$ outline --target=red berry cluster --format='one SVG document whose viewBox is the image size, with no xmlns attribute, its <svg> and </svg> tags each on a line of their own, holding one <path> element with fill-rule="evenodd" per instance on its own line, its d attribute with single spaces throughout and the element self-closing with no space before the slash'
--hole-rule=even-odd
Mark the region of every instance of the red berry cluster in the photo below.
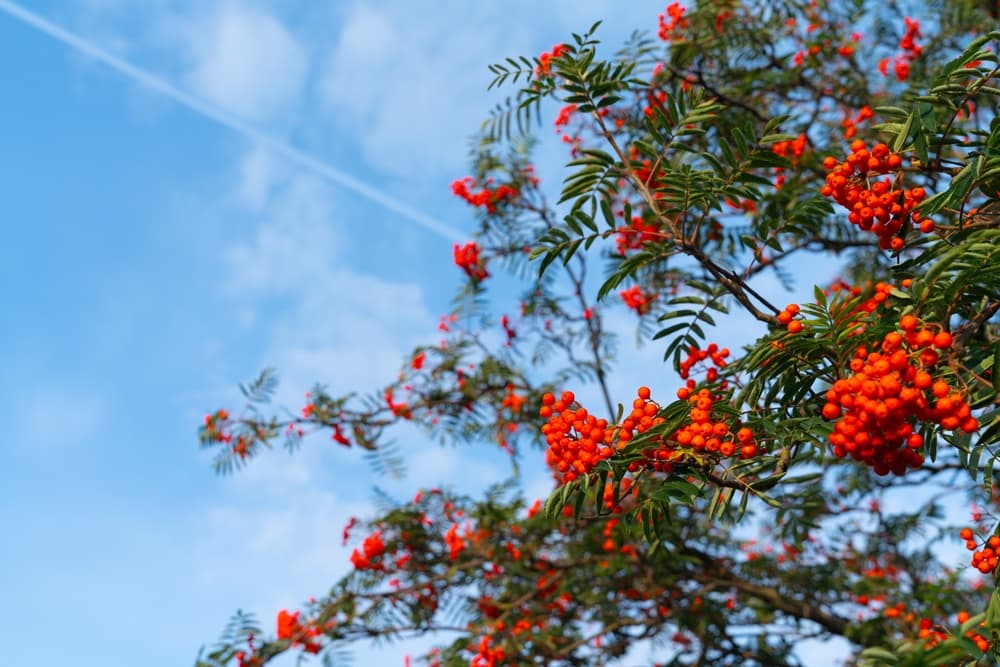
<svg viewBox="0 0 1000 667">
<path fill-rule="evenodd" d="M 707 382 L 715 382 L 718 377 L 718 370 L 724 368 L 727 364 L 726 359 L 730 354 L 730 350 L 726 348 L 719 348 L 716 343 L 711 343 L 704 349 L 691 346 L 688 350 L 687 357 L 680 362 L 679 374 L 682 379 L 688 380 L 692 369 L 695 365 L 707 359 L 715 366 L 707 368 L 706 377 Z M 689 381 L 689 389 L 693 389 L 694 383 Z"/>
<path fill-rule="evenodd" d="M 502 664 L 505 658 L 505 653 L 502 647 L 492 648 L 492 639 L 488 636 L 482 636 L 477 647 L 477 651 L 469 663 L 470 667 L 497 667 Z"/>
<path fill-rule="evenodd" d="M 551 61 L 563 55 L 568 50 L 566 44 L 557 44 L 548 52 L 541 53 L 538 59 L 539 63 L 535 70 L 536 76 L 548 76 L 551 72 Z"/>
<path fill-rule="evenodd" d="M 920 221 L 920 213 L 913 210 L 927 195 L 923 187 L 907 188 L 897 188 L 889 178 L 878 180 L 872 177 L 898 171 L 902 163 L 901 157 L 891 152 L 885 144 L 876 144 L 869 152 L 863 140 L 856 140 L 851 145 L 851 153 L 842 164 L 832 157 L 825 158 L 823 165 L 829 172 L 821 192 L 825 196 L 830 197 L 849 210 L 848 220 L 863 230 L 874 232 L 880 238 L 880 247 L 897 251 L 904 247 L 904 224 L 907 220 Z M 926 219 L 920 226 L 921 231 L 928 233 L 933 230 L 933 223 Z"/>
<path fill-rule="evenodd" d="M 920 30 L 920 25 L 918 21 L 904 16 L 905 31 L 899 45 L 902 52 L 893 59 L 895 75 L 899 81 L 904 81 L 909 77 L 910 69 L 910 63 L 922 54 L 922 47 L 916 43 L 916 39 L 922 36 Z M 888 76 L 888 67 L 890 60 L 887 56 L 879 62 L 878 69 L 883 76 Z"/>
<path fill-rule="evenodd" d="M 554 121 L 554 125 L 556 129 L 568 125 L 572 116 L 577 108 L 577 104 L 569 104 L 562 107 L 559 111 Z"/>
<path fill-rule="evenodd" d="M 979 570 L 982 574 L 989 574 L 995 571 L 1000 560 L 1000 536 L 994 535 L 988 539 L 983 549 L 977 550 L 977 546 L 974 533 L 971 528 L 963 528 L 959 534 L 962 539 L 965 540 L 967 549 L 974 552 L 971 561 L 972 566 Z"/>
<path fill-rule="evenodd" d="M 645 293 L 637 284 L 630 288 L 619 293 L 621 297 L 627 307 L 634 310 L 641 316 L 648 313 L 656 297 L 656 293 Z"/>
<path fill-rule="evenodd" d="M 466 273 L 471 278 L 476 281 L 482 281 L 490 275 L 485 266 L 485 261 L 479 257 L 480 248 L 476 242 L 470 242 L 462 246 L 456 243 L 453 249 L 454 263 Z"/>
<path fill-rule="evenodd" d="M 608 428 L 608 422 L 604 419 L 598 419 L 582 407 L 574 408 L 575 398 L 574 393 L 566 391 L 557 401 L 553 394 L 547 393 L 543 396 L 540 416 L 549 420 L 541 428 L 549 448 L 546 453 L 546 462 L 553 470 L 560 483 L 566 483 L 590 472 L 599 461 L 610 457 L 614 451 L 611 446 L 613 430 Z"/>
<path fill-rule="evenodd" d="M 837 420 L 829 439 L 838 457 L 850 456 L 873 467 L 877 475 L 904 474 L 907 468 L 916 468 L 923 465 L 922 436 L 913 430 L 917 421 L 932 422 L 948 430 L 960 429 L 968 433 L 976 431 L 978 424 L 964 398 L 941 379 L 935 380 L 931 373 L 940 358 L 938 352 L 953 345 L 950 333 L 920 327 L 916 317 L 908 315 L 900 319 L 901 332 L 891 332 L 886 335 L 877 351 L 869 352 L 865 346 L 858 347 L 850 364 L 852 376 L 837 381 L 827 393 L 822 415 L 829 420 Z"/>
<path fill-rule="evenodd" d="M 678 2 L 672 2 L 666 8 L 664 13 L 658 16 L 658 35 L 661 40 L 666 41 L 673 41 L 680 38 L 679 32 L 689 27 L 688 21 L 684 16 L 686 9 Z"/>
<path fill-rule="evenodd" d="M 453 194 L 465 200 L 470 204 L 477 207 L 484 207 L 490 214 L 495 213 L 498 204 L 515 198 L 519 194 L 516 188 L 503 184 L 492 190 L 484 187 L 475 192 L 471 189 L 475 182 L 473 177 L 466 177 L 452 182 L 451 187 Z"/>
<path fill-rule="evenodd" d="M 319 652 L 321 648 L 320 644 L 312 640 L 321 634 L 320 628 L 314 624 L 308 623 L 304 625 L 299 620 L 300 612 L 290 613 L 286 610 L 280 610 L 277 616 L 277 630 L 276 637 L 280 640 L 291 640 L 294 647 L 301 643 L 305 652 L 315 654 Z"/>
<path fill-rule="evenodd" d="M 372 570 L 383 570 L 385 565 L 381 562 L 381 558 L 385 551 L 385 546 L 380 532 L 375 532 L 365 538 L 362 544 L 361 550 L 355 548 L 350 556 L 350 560 L 356 569 L 361 570 L 369 569 Z"/>
<path fill-rule="evenodd" d="M 229 413 L 224 409 L 220 409 L 214 413 L 205 416 L 202 434 L 203 440 L 214 442 L 221 442 L 230 443 L 233 435 L 224 429 L 229 419 Z"/>
<path fill-rule="evenodd" d="M 387 406 L 394 416 L 403 418 L 408 420 L 412 418 L 412 410 L 407 402 L 395 402 L 392 388 L 385 388 L 384 396 Z"/>
<path fill-rule="evenodd" d="M 463 538 L 458 533 L 458 523 L 453 523 L 444 536 L 444 540 L 449 549 L 449 558 L 454 562 L 465 548 L 466 544 Z"/>
<path fill-rule="evenodd" d="M 632 220 L 630 225 L 621 226 L 617 228 L 616 247 L 617 254 L 624 256 L 628 250 L 640 248 L 647 243 L 664 239 L 668 235 L 654 222 L 645 222 L 641 216 L 633 216 Z"/>
</svg>

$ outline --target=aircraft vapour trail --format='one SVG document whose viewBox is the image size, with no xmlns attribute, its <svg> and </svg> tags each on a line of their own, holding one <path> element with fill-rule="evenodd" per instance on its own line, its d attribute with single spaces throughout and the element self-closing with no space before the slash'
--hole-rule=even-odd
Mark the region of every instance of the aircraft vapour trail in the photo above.
<svg viewBox="0 0 1000 667">
<path fill-rule="evenodd" d="M 61 42 L 76 51 L 100 62 L 143 87 L 166 97 L 196 113 L 236 132 L 266 147 L 275 153 L 404 217 L 432 232 L 451 241 L 459 241 L 464 238 L 451 227 L 331 165 L 250 124 L 204 101 L 185 92 L 164 79 L 109 52 L 95 44 L 8 0 L 0 0 L 0 11 Z"/>
</svg>

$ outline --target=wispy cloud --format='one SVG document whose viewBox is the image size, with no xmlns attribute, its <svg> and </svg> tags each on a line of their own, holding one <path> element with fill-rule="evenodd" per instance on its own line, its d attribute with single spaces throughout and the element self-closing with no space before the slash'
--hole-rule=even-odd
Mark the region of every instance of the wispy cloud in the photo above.
<svg viewBox="0 0 1000 667">
<path fill-rule="evenodd" d="M 264 122 L 297 107 L 308 73 L 308 55 L 304 47 L 278 18 L 266 12 L 234 3 L 229 3 L 209 15 L 192 20 L 183 32 L 183 42 L 191 53 L 192 64 L 186 78 L 190 86 L 201 97 L 219 107 L 240 117 Z"/>
<path fill-rule="evenodd" d="M 528 48 L 527 30 L 500 32 L 489 20 L 495 9 L 465 2 L 460 11 L 469 17 L 460 31 L 419 5 L 406 2 L 393 2 L 377 7 L 357 2 L 348 13 L 320 74 L 318 87 L 321 100 L 335 122 L 357 134 L 365 160 L 377 168 L 402 175 L 415 173 L 440 179 L 439 171 L 459 171 L 466 161 L 468 138 L 484 119 L 489 103 L 485 97 L 489 74 L 487 64 Z"/>
<path fill-rule="evenodd" d="M 194 112 L 250 139 L 303 168 L 352 191 L 410 220 L 430 232 L 452 241 L 462 240 L 463 236 L 445 223 L 410 206 L 404 202 L 367 183 L 362 181 L 310 154 L 291 145 L 282 139 L 242 120 L 208 102 L 180 89 L 162 78 L 110 52 L 80 36 L 9 0 L 0 0 L 0 11 L 65 44 L 74 50 L 98 61 L 145 88 L 170 99 Z"/>
</svg>

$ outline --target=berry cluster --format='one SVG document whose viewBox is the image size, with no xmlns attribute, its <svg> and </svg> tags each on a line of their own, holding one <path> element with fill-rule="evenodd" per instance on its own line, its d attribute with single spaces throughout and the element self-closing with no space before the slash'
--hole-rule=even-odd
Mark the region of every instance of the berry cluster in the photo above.
<svg viewBox="0 0 1000 667">
<path fill-rule="evenodd" d="M 686 9 L 678 2 L 672 2 L 666 8 L 664 13 L 658 16 L 658 37 L 664 41 L 674 41 L 680 39 L 679 33 L 688 28 L 688 21 L 684 16 Z"/>
<path fill-rule="evenodd" d="M 781 311 L 777 317 L 778 322 L 785 326 L 788 332 L 794 334 L 799 333 L 803 330 L 803 325 L 801 321 L 794 319 L 800 312 L 800 305 L 793 303 L 788 305 Z"/>
<path fill-rule="evenodd" d="M 491 638 L 487 636 L 483 636 L 480 640 L 475 654 L 469 663 L 470 667 L 497 667 L 502 664 L 505 658 L 505 653 L 502 647 L 493 648 Z"/>
<path fill-rule="evenodd" d="M 566 44 L 557 44 L 548 52 L 543 52 L 538 58 L 539 62 L 535 69 L 535 73 L 538 77 L 551 75 L 551 61 L 563 55 L 568 50 Z"/>
<path fill-rule="evenodd" d="M 867 105 L 862 107 L 853 118 L 849 110 L 844 111 L 845 116 L 840 125 L 844 128 L 844 139 L 852 139 L 857 134 L 857 125 L 873 117 L 875 112 Z"/>
<path fill-rule="evenodd" d="M 548 420 L 541 428 L 548 445 L 546 460 L 560 483 L 567 483 L 591 472 L 600 460 L 609 458 L 619 449 L 650 429 L 663 423 L 665 418 L 659 416 L 660 405 L 652 400 L 649 387 L 639 387 L 630 412 L 625 415 L 620 425 L 609 425 L 606 420 L 596 418 L 584 408 L 576 406 L 573 392 L 564 392 L 558 401 L 552 393 L 544 394 L 540 415 Z M 725 421 L 713 418 L 712 407 L 722 397 L 705 388 L 693 393 L 694 381 L 689 379 L 689 386 L 678 390 L 678 398 L 691 402 L 690 421 L 668 436 L 653 439 L 642 452 L 644 458 L 630 463 L 629 471 L 634 473 L 645 467 L 660 472 L 671 472 L 674 464 L 690 452 L 710 454 L 725 457 L 736 455 L 749 459 L 759 452 L 750 428 L 738 428 L 734 434 Z M 724 365 L 726 351 L 714 349 L 707 355 Z"/>
<path fill-rule="evenodd" d="M 967 549 L 974 552 L 971 561 L 972 566 L 979 570 L 982 574 L 989 574 L 995 571 L 1000 560 L 1000 536 L 994 535 L 988 539 L 983 549 L 977 550 L 977 544 L 974 538 L 974 534 L 971 528 L 963 528 L 959 534 L 962 539 L 965 540 Z"/>
<path fill-rule="evenodd" d="M 919 21 L 904 16 L 905 32 L 899 44 L 901 51 L 893 60 L 894 70 L 897 80 L 904 81 L 910 76 L 910 63 L 917 59 L 923 52 L 922 47 L 915 42 L 921 35 Z M 887 56 L 879 62 L 878 69 L 883 76 L 888 76 L 888 67 L 890 60 Z"/>
<path fill-rule="evenodd" d="M 454 263 L 466 273 L 469 277 L 478 282 L 483 280 L 490 275 L 485 266 L 485 261 L 479 257 L 480 248 L 476 242 L 470 242 L 462 246 L 456 243 L 453 249 Z"/>
<path fill-rule="evenodd" d="M 365 538 L 360 551 L 356 547 L 352 552 L 350 559 L 353 566 L 359 570 L 384 570 L 384 564 L 380 561 L 385 552 L 385 545 L 380 532 L 375 532 Z"/>
<path fill-rule="evenodd" d="M 886 335 L 878 350 L 870 352 L 863 345 L 857 349 L 850 364 L 852 376 L 837 381 L 827 393 L 822 415 L 829 420 L 837 420 L 829 439 L 838 457 L 850 456 L 873 467 L 877 475 L 904 474 L 907 469 L 922 466 L 923 437 L 914 431 L 915 422 L 932 422 L 948 430 L 960 429 L 966 433 L 976 431 L 978 424 L 964 398 L 941 379 L 935 380 L 931 373 L 940 358 L 938 352 L 953 345 L 950 333 L 920 327 L 916 317 L 908 315 L 900 319 L 901 332 L 891 332 Z"/>
<path fill-rule="evenodd" d="M 759 452 L 751 429 L 744 427 L 738 429 L 734 435 L 727 423 L 722 420 L 713 419 L 712 408 L 720 397 L 704 387 L 694 394 L 689 388 L 683 388 L 677 391 L 678 398 L 688 401 L 692 407 L 690 411 L 690 421 L 671 436 L 679 445 L 692 449 L 696 452 L 718 453 L 725 457 L 737 454 L 744 459 L 753 457 Z"/>
<path fill-rule="evenodd" d="M 793 164 L 797 163 L 798 159 L 802 156 L 807 146 L 807 136 L 801 133 L 796 139 L 792 140 L 776 142 L 771 146 L 772 152 L 782 157 L 789 159 Z"/>
<path fill-rule="evenodd" d="M 462 537 L 458 533 L 458 523 L 453 523 L 449 529 L 445 533 L 444 538 L 445 542 L 449 549 L 449 557 L 453 562 L 465 548 L 466 544 Z"/>
<path fill-rule="evenodd" d="M 724 368 L 727 364 L 726 359 L 730 354 L 730 350 L 726 348 L 719 348 L 716 343 L 710 343 L 704 350 L 693 346 L 689 347 L 687 357 L 680 362 L 679 374 L 682 379 L 689 380 L 692 367 L 708 358 L 714 366 L 707 369 L 706 378 L 707 382 L 715 382 L 718 377 L 718 370 Z M 689 389 L 693 388 L 694 383 L 690 383 Z"/>
<path fill-rule="evenodd" d="M 621 297 L 627 307 L 634 310 L 641 316 L 649 312 L 656 297 L 656 293 L 645 293 L 637 284 L 630 288 L 619 293 Z"/>
<path fill-rule="evenodd" d="M 225 427 L 229 420 L 229 413 L 224 409 L 220 409 L 213 413 L 205 415 L 201 436 L 204 441 L 230 443 L 232 440 L 232 434 L 227 431 Z"/>
<path fill-rule="evenodd" d="M 614 451 L 611 446 L 613 432 L 605 419 L 598 419 L 582 407 L 574 408 L 575 398 L 574 393 L 566 391 L 558 400 L 550 392 L 543 396 L 540 415 L 549 420 L 541 428 L 549 448 L 546 453 L 546 461 L 562 484 L 567 483 L 590 472 L 599 461 L 610 457 Z"/>
<path fill-rule="evenodd" d="M 617 254 L 625 257 L 627 250 L 640 248 L 647 243 L 663 239 L 669 236 L 654 222 L 646 222 L 639 216 L 633 216 L 630 225 L 617 227 L 616 249 Z"/>
<path fill-rule="evenodd" d="M 927 195 L 923 187 L 897 188 L 890 177 L 879 180 L 872 177 L 886 174 L 891 171 L 898 171 L 902 163 L 901 157 L 891 152 L 885 144 L 876 144 L 869 152 L 863 140 L 856 140 L 851 145 L 851 153 L 842 164 L 832 157 L 826 157 L 822 164 L 829 172 L 820 193 L 831 198 L 849 210 L 848 220 L 862 230 L 871 231 L 879 237 L 881 248 L 899 251 L 904 247 L 905 225 L 908 221 L 920 222 L 920 213 L 913 210 Z M 921 232 L 928 233 L 933 230 L 933 222 L 926 220 L 920 226 Z"/>
<path fill-rule="evenodd" d="M 276 637 L 280 640 L 291 640 L 294 647 L 301 643 L 305 652 L 317 655 L 321 648 L 320 644 L 312 640 L 321 634 L 320 628 L 310 623 L 303 625 L 299 620 L 300 612 L 290 613 L 286 610 L 280 610 L 277 615 L 277 628 Z"/>
<path fill-rule="evenodd" d="M 791 164 L 796 165 L 799 159 L 803 154 L 807 146 L 807 137 L 803 132 L 795 140 L 775 142 L 771 147 L 773 153 L 789 160 Z M 774 170 L 777 176 L 775 182 L 775 188 L 780 189 L 785 182 L 784 167 L 775 167 Z"/>
<path fill-rule="evenodd" d="M 663 418 L 657 416 L 661 406 L 650 399 L 651 393 L 649 387 L 640 387 L 637 391 L 637 397 L 633 402 L 633 409 L 622 422 L 618 431 L 619 448 L 636 436 L 663 422 Z M 655 447 L 643 450 L 643 454 L 648 460 L 644 462 L 636 461 L 630 464 L 630 471 L 635 472 L 647 465 L 660 472 L 670 472 L 672 468 L 672 463 L 677 457 L 674 448 L 662 440 L 658 440 Z"/>
<path fill-rule="evenodd" d="M 556 129 L 563 127 L 568 125 L 572 116 L 575 112 L 577 108 L 577 104 L 569 104 L 562 107 L 559 111 L 554 121 L 554 125 Z"/>
<path fill-rule="evenodd" d="M 486 208 L 487 212 L 491 214 L 495 213 L 498 204 L 515 198 L 519 193 L 516 188 L 503 184 L 492 190 L 484 187 L 475 192 L 471 188 L 474 184 L 473 177 L 466 177 L 462 179 L 453 181 L 451 187 L 453 194 L 465 200 L 473 206 Z"/>
</svg>

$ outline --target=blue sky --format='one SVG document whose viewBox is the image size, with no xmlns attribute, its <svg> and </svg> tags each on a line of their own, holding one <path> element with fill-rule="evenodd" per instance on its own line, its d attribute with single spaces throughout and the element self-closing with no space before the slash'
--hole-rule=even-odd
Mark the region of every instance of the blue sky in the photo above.
<svg viewBox="0 0 1000 667">
<path fill-rule="evenodd" d="M 476 449 L 439 448 L 414 432 L 400 435 L 410 455 L 410 473 L 403 481 L 375 480 L 358 454 L 317 440 L 292 459 L 279 450 L 234 477 L 217 478 L 197 446 L 196 428 L 207 409 L 238 406 L 236 385 L 267 365 L 281 370 L 283 400 L 294 407 L 316 380 L 336 390 L 374 390 L 395 375 L 409 348 L 437 341 L 436 318 L 446 311 L 460 273 L 451 264 L 451 237 L 464 238 L 474 228 L 470 210 L 449 193 L 448 183 L 465 174 L 469 138 L 499 96 L 487 93 L 487 64 L 511 55 L 539 53 L 603 17 L 602 39 L 614 47 L 636 26 L 654 30 L 663 3 L 590 0 L 498 3 L 326 2 L 37 0 L 29 10 L 211 109 L 215 120 L 15 18 L 10 3 L 0 1 L 0 79 L 6 91 L 0 110 L 0 179 L 3 195 L 0 271 L 5 316 L 0 403 L 7 432 L 0 459 L 4 536 L 0 567 L 0 630 L 7 664 L 119 667 L 191 664 L 200 643 L 211 642 L 237 607 L 257 613 L 269 628 L 276 610 L 322 592 L 348 565 L 339 532 L 349 516 L 369 514 L 374 483 L 404 498 L 421 486 L 466 479 L 497 481 L 507 474 L 501 458 Z M 382 196 L 436 221 L 435 230 L 331 180 L 321 168 L 288 158 L 289 146 L 377 190 Z M 625 401 L 659 354 L 651 347 L 623 362 L 616 389 Z M 543 181 L 555 184 L 564 147 L 550 140 L 537 161 Z M 528 494 L 545 492 L 546 473 L 527 471 Z M 407 647 L 395 647 L 370 660 L 398 665 Z"/>
</svg>

